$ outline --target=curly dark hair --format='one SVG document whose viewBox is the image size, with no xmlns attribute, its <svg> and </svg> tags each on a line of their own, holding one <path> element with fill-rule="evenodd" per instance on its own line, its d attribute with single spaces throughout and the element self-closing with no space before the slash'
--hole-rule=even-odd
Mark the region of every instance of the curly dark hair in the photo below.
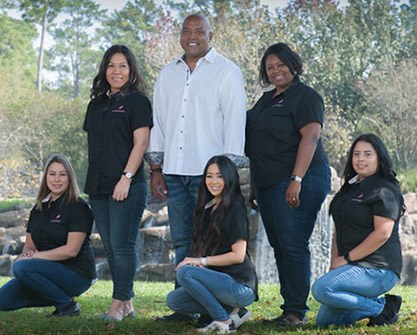
<svg viewBox="0 0 417 335">
<path fill-rule="evenodd" d="M 199 257 L 206 255 L 209 250 L 213 254 L 219 247 L 221 242 L 220 233 L 220 225 L 222 221 L 228 213 L 232 204 L 237 201 L 244 207 L 244 198 L 241 192 L 238 172 L 235 166 L 231 160 L 225 156 L 221 155 L 212 157 L 206 164 L 199 190 L 197 206 L 195 211 L 193 237 L 191 248 L 191 252 L 194 256 Z M 222 177 L 224 181 L 224 188 L 222 194 L 221 202 L 212 214 L 208 226 L 205 220 L 206 211 L 212 208 L 206 209 L 206 204 L 211 201 L 214 197 L 207 188 L 205 180 L 207 175 L 208 167 L 213 164 L 217 164 Z"/>
<path fill-rule="evenodd" d="M 283 43 L 277 43 L 268 47 L 263 56 L 261 62 L 259 74 L 259 82 L 262 87 L 267 87 L 271 84 L 268 78 L 266 67 L 266 60 L 269 55 L 274 55 L 278 57 L 288 68 L 293 75 L 301 75 L 303 72 L 303 64 L 300 55 L 293 51 L 287 44 Z"/>
<path fill-rule="evenodd" d="M 91 90 L 90 99 L 96 99 L 103 98 L 111 88 L 106 78 L 106 71 L 111 59 L 114 54 L 118 53 L 122 53 L 126 57 L 129 67 L 130 73 L 128 82 L 122 87 L 121 92 L 124 93 L 128 93 L 134 91 L 138 91 L 144 95 L 146 90 L 144 82 L 139 73 L 136 59 L 132 52 L 126 46 L 122 45 L 113 45 L 105 52 L 99 67 L 99 72 L 94 78 Z"/>
</svg>

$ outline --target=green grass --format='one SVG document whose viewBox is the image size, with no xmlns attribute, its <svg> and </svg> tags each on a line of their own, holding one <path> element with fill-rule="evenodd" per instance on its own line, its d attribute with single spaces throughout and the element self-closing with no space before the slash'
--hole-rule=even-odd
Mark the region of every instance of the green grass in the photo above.
<svg viewBox="0 0 417 335">
<path fill-rule="evenodd" d="M 18 209 L 23 208 L 31 208 L 34 204 L 34 198 L 24 198 L 26 199 L 20 198 L 15 198 L 11 199 L 0 199 L 0 213 L 4 212 Z"/>
<path fill-rule="evenodd" d="M 81 306 L 81 316 L 72 318 L 46 318 L 46 315 L 53 311 L 53 307 L 43 308 L 33 308 L 10 312 L 0 312 L 0 335 L 21 335 L 76 334 L 160 334 L 164 335 L 173 334 L 197 334 L 191 325 L 176 323 L 158 323 L 154 321 L 155 317 L 171 313 L 164 301 L 167 294 L 173 287 L 172 283 L 135 282 L 135 290 L 137 294 L 134 301 L 139 317 L 118 323 L 106 323 L 96 317 L 105 311 L 111 301 L 112 282 L 100 280 L 87 292 L 77 299 Z M 319 305 L 310 297 L 309 304 L 311 310 L 308 314 L 308 322 L 306 326 L 294 329 L 277 329 L 272 326 L 263 326 L 260 320 L 264 318 L 272 318 L 277 316 L 282 301 L 276 285 L 260 285 L 260 301 L 254 303 L 249 308 L 252 313 L 252 318 L 238 330 L 237 334 L 255 334 L 266 335 L 273 334 L 342 335 L 349 334 L 356 335 L 377 334 L 381 335 L 412 334 L 417 334 L 417 300 L 415 287 L 398 286 L 392 292 L 402 295 L 404 300 L 399 322 L 392 326 L 368 328 L 365 321 L 358 322 L 352 327 L 333 327 L 326 329 L 320 329 L 315 326 L 314 319 Z M 0 285 L 4 284 L 9 278 L 0 277 Z"/>
</svg>

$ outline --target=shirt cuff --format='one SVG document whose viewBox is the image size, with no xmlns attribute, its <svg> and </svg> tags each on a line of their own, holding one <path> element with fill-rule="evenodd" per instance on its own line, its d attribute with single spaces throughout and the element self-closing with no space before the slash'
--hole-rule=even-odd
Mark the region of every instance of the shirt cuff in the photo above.
<svg viewBox="0 0 417 335">
<path fill-rule="evenodd" d="M 243 168 L 248 168 L 249 166 L 249 161 L 248 157 L 242 155 L 230 154 L 223 154 L 231 160 L 238 169 Z"/>
<path fill-rule="evenodd" d="M 157 164 L 162 166 L 163 164 L 163 159 L 164 153 L 162 152 L 148 152 L 144 154 L 144 160 L 150 164 Z"/>
</svg>

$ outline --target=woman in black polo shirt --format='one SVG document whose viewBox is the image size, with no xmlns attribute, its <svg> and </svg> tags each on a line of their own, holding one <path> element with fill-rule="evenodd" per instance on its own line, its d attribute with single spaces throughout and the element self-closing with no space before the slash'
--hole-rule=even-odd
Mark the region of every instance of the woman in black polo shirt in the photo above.
<svg viewBox="0 0 417 335">
<path fill-rule="evenodd" d="M 192 244 L 190 252 L 191 257 L 187 257 L 176 267 L 176 279 L 181 286 L 169 294 L 167 298 L 167 305 L 176 312 L 187 314 L 200 313 L 202 316 L 196 330 L 202 332 L 218 331 L 222 333 L 232 332 L 250 317 L 250 312 L 244 308 L 257 299 L 257 290 L 258 286 L 256 273 L 247 251 L 247 243 L 249 239 L 249 229 L 243 197 L 240 190 L 239 178 L 236 168 L 230 159 L 225 156 L 214 156 L 208 162 L 204 170 L 202 182 L 199 189 L 198 201 L 195 214 Z"/>
<path fill-rule="evenodd" d="M 27 228 L 26 239 L 22 253 L 12 266 L 15 277 L 0 288 L 0 310 L 4 311 L 30 307 L 56 306 L 56 310 L 50 315 L 54 317 L 79 315 L 81 306 L 72 299 L 87 290 L 96 276 L 94 257 L 89 237 L 93 223 L 93 216 L 86 202 L 79 197 L 79 192 L 73 168 L 65 156 L 56 154 L 49 159 L 46 165 L 36 199 L 36 205 L 31 211 Z"/>
<path fill-rule="evenodd" d="M 312 288 L 313 295 L 321 304 L 317 317 L 317 324 L 321 326 L 351 324 L 358 320 L 369 318 L 368 326 L 396 323 L 402 300 L 400 296 L 392 295 L 379 296 L 389 291 L 399 279 L 402 263 L 401 247 L 398 230 L 399 220 L 405 209 L 402 194 L 387 150 L 381 140 L 373 134 L 365 134 L 358 137 L 351 146 L 344 174 L 345 183 L 330 204 L 330 213 L 335 223 L 330 270 L 316 281 Z"/>
<path fill-rule="evenodd" d="M 246 139 L 245 152 L 250 159 L 251 181 L 250 203 L 253 208 L 259 209 L 269 241 L 274 251 L 284 303 L 281 307 L 283 312 L 279 318 L 264 321 L 279 326 L 298 325 L 304 323 L 308 308 L 306 304 L 310 286 L 310 261 L 309 242 L 318 212 L 330 189 L 330 171 L 326 154 L 323 148 L 320 138 L 324 115 L 324 107 L 322 98 L 316 91 L 302 82 L 299 77 L 303 71 L 303 65 L 300 56 L 283 43 L 277 43 L 269 47 L 264 54 L 261 62 L 259 78 L 262 86 L 268 88 L 272 86 L 271 90 L 267 91 L 247 114 Z"/>
<path fill-rule="evenodd" d="M 114 45 L 105 52 L 99 68 L 99 72 L 93 81 L 90 101 L 84 123 L 84 129 L 88 134 L 88 170 L 85 191 L 89 196 L 96 224 L 105 249 L 113 281 L 113 298 L 108 312 L 102 315 L 103 319 L 109 321 L 120 321 L 126 317 L 136 315 L 131 299 L 134 295 L 133 283 L 137 267 L 136 242 L 141 218 L 146 205 L 147 191 L 143 169 L 143 155 L 148 145 L 149 131 L 152 125 L 151 107 L 148 99 L 144 94 L 144 84 L 139 74 L 135 57 L 129 49 L 122 45 Z"/>
</svg>

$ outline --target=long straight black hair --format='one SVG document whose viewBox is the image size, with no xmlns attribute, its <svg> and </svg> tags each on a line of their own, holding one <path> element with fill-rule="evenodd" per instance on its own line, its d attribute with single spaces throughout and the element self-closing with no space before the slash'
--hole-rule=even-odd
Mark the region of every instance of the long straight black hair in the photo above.
<svg viewBox="0 0 417 335">
<path fill-rule="evenodd" d="M 209 250 L 213 254 L 220 246 L 221 240 L 220 226 L 223 219 L 225 218 L 234 202 L 239 202 L 244 208 L 244 198 L 241 192 L 238 172 L 235 166 L 231 160 L 225 156 L 221 155 L 212 157 L 206 164 L 199 190 L 197 206 L 195 211 L 193 237 L 192 241 L 191 252 L 194 256 L 199 257 L 206 255 Z M 205 218 L 207 210 L 211 210 L 211 208 L 206 209 L 206 204 L 211 201 L 214 197 L 207 188 L 206 183 L 207 169 L 213 164 L 217 164 L 221 175 L 224 181 L 224 188 L 222 194 L 221 202 L 212 214 L 210 222 L 207 224 Z"/>
</svg>

